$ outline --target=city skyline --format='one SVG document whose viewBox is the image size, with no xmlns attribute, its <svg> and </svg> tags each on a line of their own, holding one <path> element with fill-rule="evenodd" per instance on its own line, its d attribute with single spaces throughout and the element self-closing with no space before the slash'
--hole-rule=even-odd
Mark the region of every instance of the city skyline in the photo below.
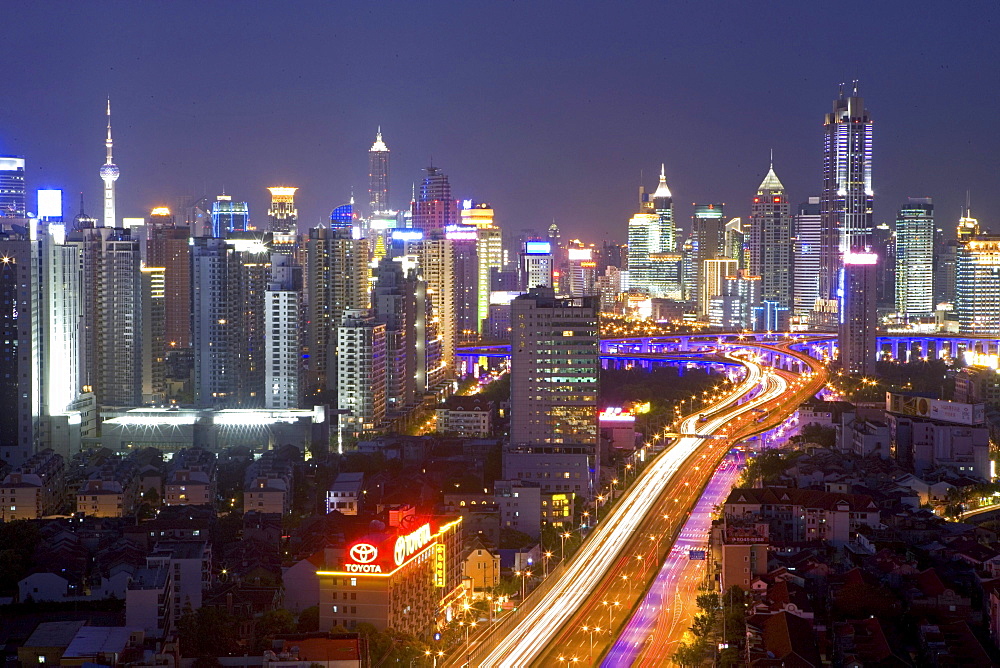
<svg viewBox="0 0 1000 668">
<path fill-rule="evenodd" d="M 0 153 L 26 156 L 28 188 L 62 187 L 67 211 L 75 214 L 77 192 L 83 190 L 91 215 L 99 209 L 101 182 L 93 176 L 103 157 L 98 144 L 107 96 L 115 103 L 115 158 L 125 177 L 116 184 L 118 216 L 141 215 L 184 194 L 213 196 L 223 191 L 250 202 L 252 223 L 265 226 L 269 185 L 297 186 L 301 228 L 326 220 L 329 210 L 368 190 L 366 152 L 379 125 L 393 153 L 392 207 L 400 210 L 431 159 L 452 178 L 455 197 L 491 201 L 500 226 L 545 228 L 554 218 L 568 237 L 624 241 L 636 185 L 654 186 L 657 168 L 663 161 L 681 222 L 689 219 L 692 202 L 726 202 L 730 215 L 748 215 L 747 196 L 765 175 L 770 147 L 793 207 L 822 187 L 822 111 L 839 83 L 860 78 L 861 94 L 877 119 L 874 222 L 890 221 L 906 197 L 934 197 L 938 223 L 949 229 L 970 189 L 973 213 L 990 229 L 997 206 L 997 138 L 987 114 L 998 88 L 980 64 L 988 62 L 984 22 L 974 5 L 935 18 L 943 31 L 960 23 L 968 37 L 959 44 L 913 39 L 922 30 L 923 12 L 887 19 L 888 9 L 876 8 L 855 65 L 813 50 L 795 31 L 820 17 L 819 9 L 791 12 L 764 37 L 753 29 L 769 21 L 733 4 L 728 10 L 737 20 L 719 28 L 718 53 L 708 54 L 683 33 L 669 46 L 629 47 L 615 34 L 592 55 L 568 47 L 567 36 L 613 32 L 625 18 L 531 8 L 520 19 L 486 8 L 450 11 L 448 25 L 466 20 L 470 28 L 426 60 L 445 69 L 415 87 L 416 43 L 403 26 L 420 19 L 404 6 L 353 11 L 308 6 L 300 15 L 260 13 L 244 18 L 243 33 L 261 47 L 242 68 L 230 50 L 217 50 L 195 67 L 174 43 L 197 38 L 225 9 L 200 7 L 194 27 L 179 28 L 180 13 L 151 9 L 140 18 L 113 7 L 66 7 L 74 33 L 52 25 L 53 36 L 81 58 L 65 88 L 39 85 L 56 79 L 64 64 L 56 55 L 11 45 L 25 66 L 12 68 L 12 84 L 31 94 L 4 119 Z M 310 62 L 308 48 L 320 35 L 307 18 L 383 27 L 378 41 L 392 46 L 367 51 L 370 63 L 355 57 L 370 31 L 347 34 L 330 57 Z M 495 56 L 504 45 L 472 26 L 485 24 L 520 37 L 527 52 L 516 64 Z M 71 46 L 98 21 L 107 22 L 116 38 L 107 52 Z M 662 16 L 696 29 L 712 21 L 702 10 L 672 8 Z M 782 85 L 752 86 L 741 80 L 747 69 L 766 65 Z M 661 92 L 634 86 L 637 71 L 667 81 Z M 44 17 L 29 7 L 15 9 L 26 28 L 37 28 Z M 283 94 L 255 100 L 250 92 L 266 78 Z M 474 58 L 458 58 L 474 39 L 484 47 Z M 846 13 L 827 28 L 856 31 Z M 140 27 L 151 19 L 164 28 L 151 35 Z M 302 37 L 289 47 L 281 27 Z M 208 79 L 195 104 L 189 90 Z M 332 104 L 344 91 L 353 102 Z M 635 25 L 641 36 L 652 28 Z"/>
</svg>

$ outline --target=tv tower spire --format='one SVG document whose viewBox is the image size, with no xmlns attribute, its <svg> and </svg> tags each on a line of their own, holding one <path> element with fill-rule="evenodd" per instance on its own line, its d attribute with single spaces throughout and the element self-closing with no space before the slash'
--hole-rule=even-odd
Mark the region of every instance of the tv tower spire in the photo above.
<svg viewBox="0 0 1000 668">
<path fill-rule="evenodd" d="M 113 143 L 111 129 L 110 99 L 108 98 L 106 112 L 107 118 L 106 163 L 100 167 L 100 176 L 104 184 L 104 208 L 103 227 L 116 227 L 115 195 L 115 182 L 120 176 L 119 168 L 113 163 L 112 153 Z"/>
</svg>

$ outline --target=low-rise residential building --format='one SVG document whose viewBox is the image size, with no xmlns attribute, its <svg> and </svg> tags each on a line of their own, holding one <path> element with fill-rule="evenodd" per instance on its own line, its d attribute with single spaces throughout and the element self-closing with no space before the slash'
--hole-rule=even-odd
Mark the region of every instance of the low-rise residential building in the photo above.
<svg viewBox="0 0 1000 668">
<path fill-rule="evenodd" d="M 336 510 L 346 515 L 357 515 L 360 509 L 363 496 L 364 473 L 358 472 L 340 473 L 326 494 L 326 513 Z"/>
<path fill-rule="evenodd" d="M 63 654 L 78 632 L 87 623 L 84 621 L 60 621 L 56 622 L 45 622 L 39 623 L 23 645 L 18 648 L 17 655 L 22 666 L 59 666 Z"/>
<path fill-rule="evenodd" d="M 500 583 L 501 558 L 499 553 L 490 549 L 481 540 L 473 539 L 471 548 L 464 562 L 464 575 L 473 591 L 490 591 Z"/>
<path fill-rule="evenodd" d="M 768 532 L 771 542 L 797 542 L 815 540 L 824 540 L 836 546 L 843 546 L 855 541 L 858 530 L 861 526 L 876 528 L 881 526 L 878 508 L 870 496 L 790 488 L 737 488 L 731 492 L 724 505 L 723 515 L 726 521 L 759 521 L 768 523 Z"/>
<path fill-rule="evenodd" d="M 61 506 L 64 489 L 64 475 L 65 467 L 63 458 L 49 448 L 34 455 L 21 466 L 5 476 L 0 484 L 0 521 L 11 521 L 21 519 L 37 519 L 55 511 Z"/>
<path fill-rule="evenodd" d="M 436 409 L 437 425 L 437 431 L 455 435 L 465 438 L 481 438 L 489 436 L 492 432 L 493 416 L 495 409 L 495 404 L 478 395 L 466 396 L 459 396 L 455 395 L 448 398 L 445 403 Z"/>
<path fill-rule="evenodd" d="M 164 487 L 163 500 L 166 505 L 210 505 L 215 502 L 216 494 L 216 459 L 215 454 L 200 448 L 189 448 L 176 453 L 171 462 L 172 466 Z"/>
<path fill-rule="evenodd" d="M 120 482 L 113 480 L 96 479 L 86 481 L 76 494 L 76 508 L 78 513 L 96 517 L 122 517 L 126 512 L 126 494 Z M 128 510 L 132 510 L 129 504 Z"/>
<path fill-rule="evenodd" d="M 986 480 L 991 478 L 989 451 L 989 429 L 981 425 L 962 425 L 904 415 L 888 413 L 887 417 L 892 447 L 898 462 L 920 477 L 940 467 L 946 467 L 958 474 Z"/>
<path fill-rule="evenodd" d="M 540 485 L 536 483 L 517 480 L 499 480 L 494 482 L 494 491 L 495 501 L 500 513 L 500 526 L 527 534 L 533 539 L 538 540 L 540 536 L 542 519 L 542 494 Z"/>
</svg>

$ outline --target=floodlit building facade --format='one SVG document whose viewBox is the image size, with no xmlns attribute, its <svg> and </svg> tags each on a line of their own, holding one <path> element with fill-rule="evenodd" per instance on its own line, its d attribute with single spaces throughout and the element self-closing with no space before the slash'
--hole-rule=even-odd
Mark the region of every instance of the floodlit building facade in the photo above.
<svg viewBox="0 0 1000 668">
<path fill-rule="evenodd" d="M 933 280 L 934 250 L 934 210 L 931 198 L 910 198 L 899 210 L 896 221 L 895 266 L 895 300 L 897 313 L 904 318 L 930 316 L 935 309 Z"/>
</svg>

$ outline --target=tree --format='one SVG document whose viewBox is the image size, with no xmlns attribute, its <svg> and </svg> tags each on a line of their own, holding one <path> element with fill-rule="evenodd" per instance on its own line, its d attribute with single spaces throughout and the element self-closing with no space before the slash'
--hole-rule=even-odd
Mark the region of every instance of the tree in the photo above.
<svg viewBox="0 0 1000 668">
<path fill-rule="evenodd" d="M 318 606 L 311 606 L 304 609 L 300 614 L 297 623 L 297 632 L 304 633 L 318 631 L 319 627 L 319 611 Z"/>
<path fill-rule="evenodd" d="M 188 610 L 180 619 L 178 623 L 181 651 L 185 656 L 210 657 L 229 655 L 236 652 L 239 647 L 239 623 L 236 617 L 223 608 L 203 607 L 195 611 Z"/>
<path fill-rule="evenodd" d="M 296 621 L 293 614 L 289 611 L 284 609 L 266 611 L 257 620 L 255 626 L 255 648 L 256 652 L 262 652 L 270 647 L 270 638 L 276 635 L 292 633 L 296 632 Z"/>
</svg>

